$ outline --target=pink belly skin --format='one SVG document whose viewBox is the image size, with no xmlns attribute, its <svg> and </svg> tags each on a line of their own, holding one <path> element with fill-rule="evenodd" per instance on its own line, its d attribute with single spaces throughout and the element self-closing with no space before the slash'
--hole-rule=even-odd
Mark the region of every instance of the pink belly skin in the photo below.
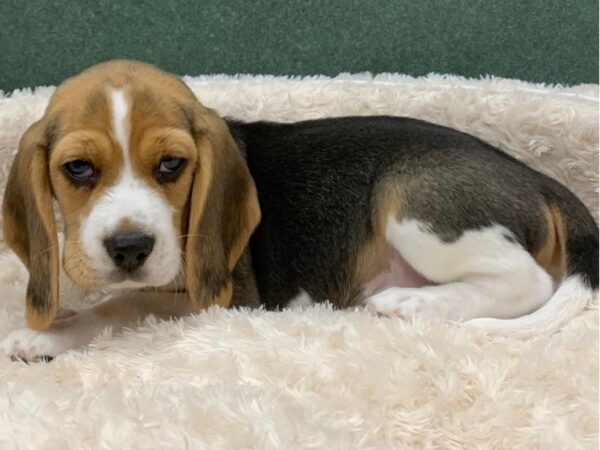
<svg viewBox="0 0 600 450">
<path fill-rule="evenodd" d="M 399 253 L 394 251 L 388 270 L 378 275 L 365 284 L 363 291 L 366 298 L 392 287 L 401 287 L 412 288 L 435 284 L 424 277 L 416 271 L 401 257 Z"/>
</svg>

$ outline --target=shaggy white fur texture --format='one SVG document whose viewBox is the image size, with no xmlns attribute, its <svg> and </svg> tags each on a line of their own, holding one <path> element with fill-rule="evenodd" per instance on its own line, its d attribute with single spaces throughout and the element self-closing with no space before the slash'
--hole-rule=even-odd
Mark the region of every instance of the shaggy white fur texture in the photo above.
<svg viewBox="0 0 600 450">
<path fill-rule="evenodd" d="M 593 304 L 558 333 L 525 340 L 489 336 L 473 328 L 437 322 L 406 323 L 396 319 L 375 317 L 364 311 L 334 311 L 324 306 L 278 312 L 210 310 L 178 322 L 160 322 L 149 319 L 138 329 L 113 338 L 108 330 L 89 350 L 63 355 L 50 364 L 28 365 L 0 358 L 0 447 L 25 449 L 146 448 L 312 448 L 569 449 L 596 448 L 598 443 L 598 304 Z M 477 80 L 432 75 L 421 79 L 388 74 L 372 78 L 367 75 L 334 78 L 206 77 L 186 79 L 202 101 L 225 115 L 248 120 L 266 119 L 288 121 L 330 116 L 387 114 L 413 116 L 457 128 L 487 140 L 568 185 L 598 215 L 598 85 L 563 88 L 492 78 Z M 0 97 L 0 191 L 20 136 L 42 113 L 53 88 L 38 88 Z M 0 252 L 0 338 L 23 324 L 23 300 L 27 274 L 13 254 Z M 65 281 L 62 288 L 66 305 L 78 307 L 98 299 L 91 295 L 80 301 L 80 292 Z"/>
</svg>

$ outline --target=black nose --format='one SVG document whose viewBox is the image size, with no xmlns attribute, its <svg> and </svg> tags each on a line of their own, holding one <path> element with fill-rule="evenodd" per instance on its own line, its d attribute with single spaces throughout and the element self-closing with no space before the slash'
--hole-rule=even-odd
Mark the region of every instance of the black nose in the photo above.
<svg viewBox="0 0 600 450">
<path fill-rule="evenodd" d="M 117 267 L 127 272 L 131 272 L 141 266 L 150 254 L 153 248 L 155 240 L 153 236 L 138 232 L 124 232 L 110 236 L 104 240 L 104 246 Z"/>
</svg>

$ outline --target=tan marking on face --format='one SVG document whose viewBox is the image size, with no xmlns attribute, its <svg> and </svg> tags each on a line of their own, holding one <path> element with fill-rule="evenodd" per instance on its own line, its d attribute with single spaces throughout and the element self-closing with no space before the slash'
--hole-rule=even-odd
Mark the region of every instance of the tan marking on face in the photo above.
<svg viewBox="0 0 600 450">
<path fill-rule="evenodd" d="M 139 227 L 139 225 L 134 222 L 130 219 L 127 218 L 122 220 L 117 224 L 116 231 L 120 232 L 127 231 L 138 231 Z"/>
<path fill-rule="evenodd" d="M 55 133 L 50 163 L 50 175 L 53 188 L 64 217 L 66 234 L 63 263 L 68 274 L 77 284 L 89 289 L 101 287 L 102 282 L 82 248 L 79 235 L 81 222 L 108 190 L 117 183 L 125 165 L 123 150 L 115 138 L 111 94 L 116 90 L 123 91 L 128 107 L 127 122 L 130 140 L 128 154 L 134 175 L 162 196 L 175 210 L 173 217 L 174 227 L 183 233 L 186 228 L 185 208 L 189 197 L 196 155 L 196 149 L 183 110 L 195 106 L 197 100 L 179 79 L 146 65 L 126 62 L 111 62 L 90 69 L 64 82 L 57 90 L 50 101 L 46 115 L 56 117 L 58 125 Z M 91 187 L 76 186 L 63 174 L 63 164 L 76 159 L 89 160 L 100 173 L 97 183 Z M 156 181 L 156 169 L 162 157 L 183 157 L 189 160 L 180 177 L 174 182 L 162 185 Z M 127 225 L 127 229 L 135 229 L 135 222 Z"/>
<path fill-rule="evenodd" d="M 79 241 L 65 242 L 64 247 L 63 266 L 66 273 L 73 282 L 84 289 L 91 290 L 102 288 L 102 281 L 97 275 L 91 264 L 91 260 L 84 252 Z"/>
<path fill-rule="evenodd" d="M 142 135 L 138 143 L 134 144 L 135 151 L 132 155 L 134 169 L 144 180 L 149 186 L 162 193 L 167 202 L 172 206 L 175 212 L 173 219 L 175 230 L 183 230 L 187 228 L 187 223 L 184 223 L 186 206 L 188 202 L 197 159 L 197 153 L 195 143 L 189 132 L 181 129 L 172 128 L 154 127 Z M 182 158 L 186 160 L 185 166 L 176 182 L 168 183 L 161 185 L 156 181 L 156 170 L 162 159 L 168 156 Z M 180 239 L 180 244 L 183 249 L 184 241 Z M 139 129 L 135 125 L 134 130 Z"/>
<path fill-rule="evenodd" d="M 65 239 L 63 257 L 63 265 L 67 274 L 77 284 L 86 289 L 95 289 L 100 287 L 100 281 L 92 269 L 88 257 L 82 249 L 79 234 L 80 219 L 86 215 L 109 186 L 113 184 L 123 163 L 123 157 L 110 138 L 111 134 L 110 121 L 111 114 L 104 87 L 99 78 L 81 75 L 65 82 L 57 89 L 49 104 L 46 115 L 52 114 L 59 118 L 49 163 L 51 183 L 60 206 L 65 226 Z M 97 185 L 92 188 L 74 186 L 63 173 L 63 165 L 70 161 L 79 159 L 89 160 L 102 173 Z"/>
<path fill-rule="evenodd" d="M 547 225 L 546 239 L 543 245 L 535 253 L 534 258 L 538 264 L 542 267 L 557 281 L 563 278 L 566 272 L 566 230 L 563 215 L 556 207 L 545 207 L 544 214 Z"/>
<path fill-rule="evenodd" d="M 68 276 L 77 284 L 86 289 L 96 289 L 101 287 L 101 281 L 92 268 L 91 263 L 82 248 L 79 235 L 81 219 L 87 216 L 92 208 L 104 194 L 117 180 L 123 163 L 123 158 L 121 153 L 114 145 L 106 134 L 96 130 L 83 130 L 72 132 L 58 140 L 51 154 L 50 163 L 50 176 L 52 185 L 60 206 L 65 226 L 65 239 L 63 257 L 63 265 Z M 63 166 L 68 162 L 77 159 L 85 159 L 93 163 L 101 175 L 93 188 L 76 186 L 63 174 Z"/>
</svg>

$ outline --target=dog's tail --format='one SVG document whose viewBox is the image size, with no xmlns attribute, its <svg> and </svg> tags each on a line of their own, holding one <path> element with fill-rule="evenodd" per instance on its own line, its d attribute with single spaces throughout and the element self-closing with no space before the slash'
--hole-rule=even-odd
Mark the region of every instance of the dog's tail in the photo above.
<svg viewBox="0 0 600 450">
<path fill-rule="evenodd" d="M 528 337 L 555 331 L 580 312 L 598 296 L 599 276 L 599 233 L 598 226 L 583 203 L 571 193 L 565 190 L 558 193 L 553 190 L 552 195 L 547 196 L 550 206 L 558 209 L 564 222 L 565 234 L 566 274 L 560 283 L 555 293 L 543 306 L 529 314 L 515 319 L 476 319 L 466 322 L 499 334 L 520 337 Z"/>
</svg>

